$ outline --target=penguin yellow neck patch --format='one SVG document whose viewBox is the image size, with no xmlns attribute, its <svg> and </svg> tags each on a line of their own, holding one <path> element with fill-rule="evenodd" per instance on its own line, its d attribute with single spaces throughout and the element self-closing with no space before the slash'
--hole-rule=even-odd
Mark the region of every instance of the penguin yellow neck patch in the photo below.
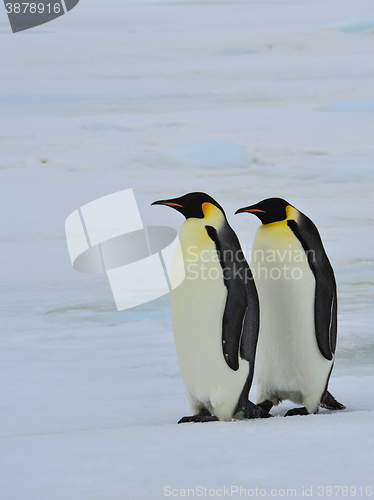
<svg viewBox="0 0 374 500">
<path fill-rule="evenodd" d="M 207 233 L 206 226 L 213 226 L 218 232 L 225 223 L 225 218 L 221 210 L 214 205 L 208 202 L 202 203 L 202 209 L 204 218 L 196 218 L 192 217 L 187 219 L 182 226 L 179 236 L 182 247 L 182 249 L 186 249 L 192 245 L 195 245 L 199 251 L 215 244 L 214 243 Z"/>
<path fill-rule="evenodd" d="M 287 205 L 286 209 L 286 218 L 282 220 L 267 224 L 262 224 L 258 229 L 257 235 L 260 239 L 261 235 L 269 237 L 274 238 L 274 245 L 278 245 L 280 241 L 287 242 L 291 235 L 293 236 L 292 230 L 288 227 L 287 220 L 293 220 L 298 221 L 299 215 L 299 211 L 290 205 Z"/>
</svg>

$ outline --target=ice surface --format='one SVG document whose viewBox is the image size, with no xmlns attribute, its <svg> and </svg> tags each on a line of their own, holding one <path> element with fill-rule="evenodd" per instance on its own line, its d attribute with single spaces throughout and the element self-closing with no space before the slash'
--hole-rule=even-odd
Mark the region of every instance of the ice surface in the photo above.
<svg viewBox="0 0 374 500">
<path fill-rule="evenodd" d="M 374 31 L 374 15 L 366 14 L 365 16 L 336 22 L 326 26 L 335 29 L 344 33 L 353 33 L 366 32 L 370 32 Z"/>
<path fill-rule="evenodd" d="M 256 54 L 260 52 L 258 50 L 254 50 L 239 48 L 226 48 L 228 49 L 223 49 L 217 52 L 219 54 L 230 56 L 243 55 L 252 54 Z"/>
<path fill-rule="evenodd" d="M 244 148 L 227 140 L 212 139 L 212 140 L 199 142 L 180 146 L 175 146 L 162 151 L 160 154 L 165 157 L 172 166 L 177 166 L 181 164 L 187 167 L 197 166 L 214 168 L 247 167 L 250 165 L 250 161 Z"/>
<path fill-rule="evenodd" d="M 295 488 L 302 498 L 302 487 L 313 487 L 313 497 L 318 499 L 318 486 L 373 486 L 374 358 L 373 160 L 374 38 L 371 31 L 330 29 L 344 20 L 368 19 L 373 4 L 368 0 L 230 2 L 92 0 L 79 3 L 68 15 L 31 31 L 12 35 L 4 9 L 0 9 L 1 62 L 0 191 L 2 277 L 1 284 L 1 465 L 0 498 L 7 500 L 136 500 L 165 498 L 163 488 L 239 486 L 250 488 Z M 167 296 L 127 311 L 117 312 L 106 276 L 82 274 L 72 270 L 64 234 L 64 219 L 79 207 L 101 197 L 133 187 L 144 225 L 169 225 L 178 229 L 183 221 L 179 213 L 151 202 L 195 190 L 208 192 L 221 203 L 248 256 L 258 222 L 254 217 L 233 215 L 236 209 L 270 196 L 284 197 L 316 222 L 337 276 L 339 295 L 339 331 L 337 356 L 330 386 L 334 396 L 348 406 L 344 413 L 322 411 L 317 416 L 282 418 L 291 404 L 285 403 L 273 412 L 277 417 L 268 420 L 176 426 L 177 419 L 189 413 L 174 349 Z M 160 154 L 180 148 L 173 158 Z"/>
<path fill-rule="evenodd" d="M 350 112 L 367 112 L 374 113 L 374 100 L 363 100 L 361 101 L 352 101 L 337 103 L 333 103 L 325 105 L 321 109 L 327 111 Z"/>
</svg>

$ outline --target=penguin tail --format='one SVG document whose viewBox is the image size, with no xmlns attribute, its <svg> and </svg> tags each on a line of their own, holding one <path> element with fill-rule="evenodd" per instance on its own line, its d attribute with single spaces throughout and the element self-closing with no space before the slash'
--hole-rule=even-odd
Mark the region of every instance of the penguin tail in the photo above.
<svg viewBox="0 0 374 500">
<path fill-rule="evenodd" d="M 320 406 L 327 409 L 332 410 L 342 410 L 346 408 L 346 406 L 339 402 L 327 391 L 326 392 L 322 397 L 320 402 Z"/>
</svg>

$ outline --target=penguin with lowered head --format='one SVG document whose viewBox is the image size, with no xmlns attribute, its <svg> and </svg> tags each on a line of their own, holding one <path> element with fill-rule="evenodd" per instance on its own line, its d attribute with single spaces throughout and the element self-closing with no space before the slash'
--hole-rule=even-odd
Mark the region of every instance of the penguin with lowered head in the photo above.
<svg viewBox="0 0 374 500">
<path fill-rule="evenodd" d="M 251 264 L 259 297 L 260 307 L 260 329 L 257 349 L 256 370 L 258 387 L 255 401 L 270 412 L 271 407 L 286 399 L 304 406 L 287 411 L 285 416 L 318 413 L 319 406 L 333 410 L 341 410 L 346 407 L 338 402 L 328 391 L 328 385 L 334 362 L 337 337 L 337 293 L 334 272 L 325 251 L 317 228 L 309 218 L 283 199 L 277 198 L 270 198 L 253 205 L 239 209 L 236 214 L 244 212 L 255 214 L 263 224 L 258 229 L 253 243 Z"/>
<path fill-rule="evenodd" d="M 259 311 L 258 296 L 249 265 L 244 257 L 237 237 L 227 220 L 223 208 L 210 196 L 204 193 L 194 192 L 177 198 L 157 201 L 152 205 L 166 205 L 180 212 L 186 218 L 179 235 L 185 270 L 185 277 L 182 283 L 170 292 L 170 310 L 178 362 L 188 400 L 195 415 L 182 418 L 179 422 L 204 422 L 220 420 L 228 421 L 235 416 L 241 418 L 258 418 L 271 416 L 266 410 L 249 401 L 248 397 L 253 377 L 255 356 L 259 326 Z"/>
</svg>

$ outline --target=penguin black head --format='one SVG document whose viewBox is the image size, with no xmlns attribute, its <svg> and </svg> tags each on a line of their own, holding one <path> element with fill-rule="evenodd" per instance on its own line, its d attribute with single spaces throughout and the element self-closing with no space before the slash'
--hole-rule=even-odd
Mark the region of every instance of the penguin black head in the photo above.
<svg viewBox="0 0 374 500">
<path fill-rule="evenodd" d="M 241 208 L 236 211 L 235 214 L 246 212 L 251 213 L 255 215 L 261 220 L 262 224 L 267 224 L 276 222 L 286 220 L 288 215 L 287 212 L 287 207 L 293 207 L 286 200 L 279 198 L 271 198 L 260 201 L 259 203 L 250 206 Z"/>
<path fill-rule="evenodd" d="M 203 204 L 209 204 L 218 208 L 222 213 L 225 216 L 224 210 L 212 197 L 205 193 L 199 192 L 192 192 L 194 193 L 189 193 L 177 198 L 165 200 L 161 200 L 153 202 L 152 205 L 166 205 L 176 210 L 186 217 L 186 219 L 193 218 L 203 219 L 206 215 L 206 206 Z"/>
</svg>

